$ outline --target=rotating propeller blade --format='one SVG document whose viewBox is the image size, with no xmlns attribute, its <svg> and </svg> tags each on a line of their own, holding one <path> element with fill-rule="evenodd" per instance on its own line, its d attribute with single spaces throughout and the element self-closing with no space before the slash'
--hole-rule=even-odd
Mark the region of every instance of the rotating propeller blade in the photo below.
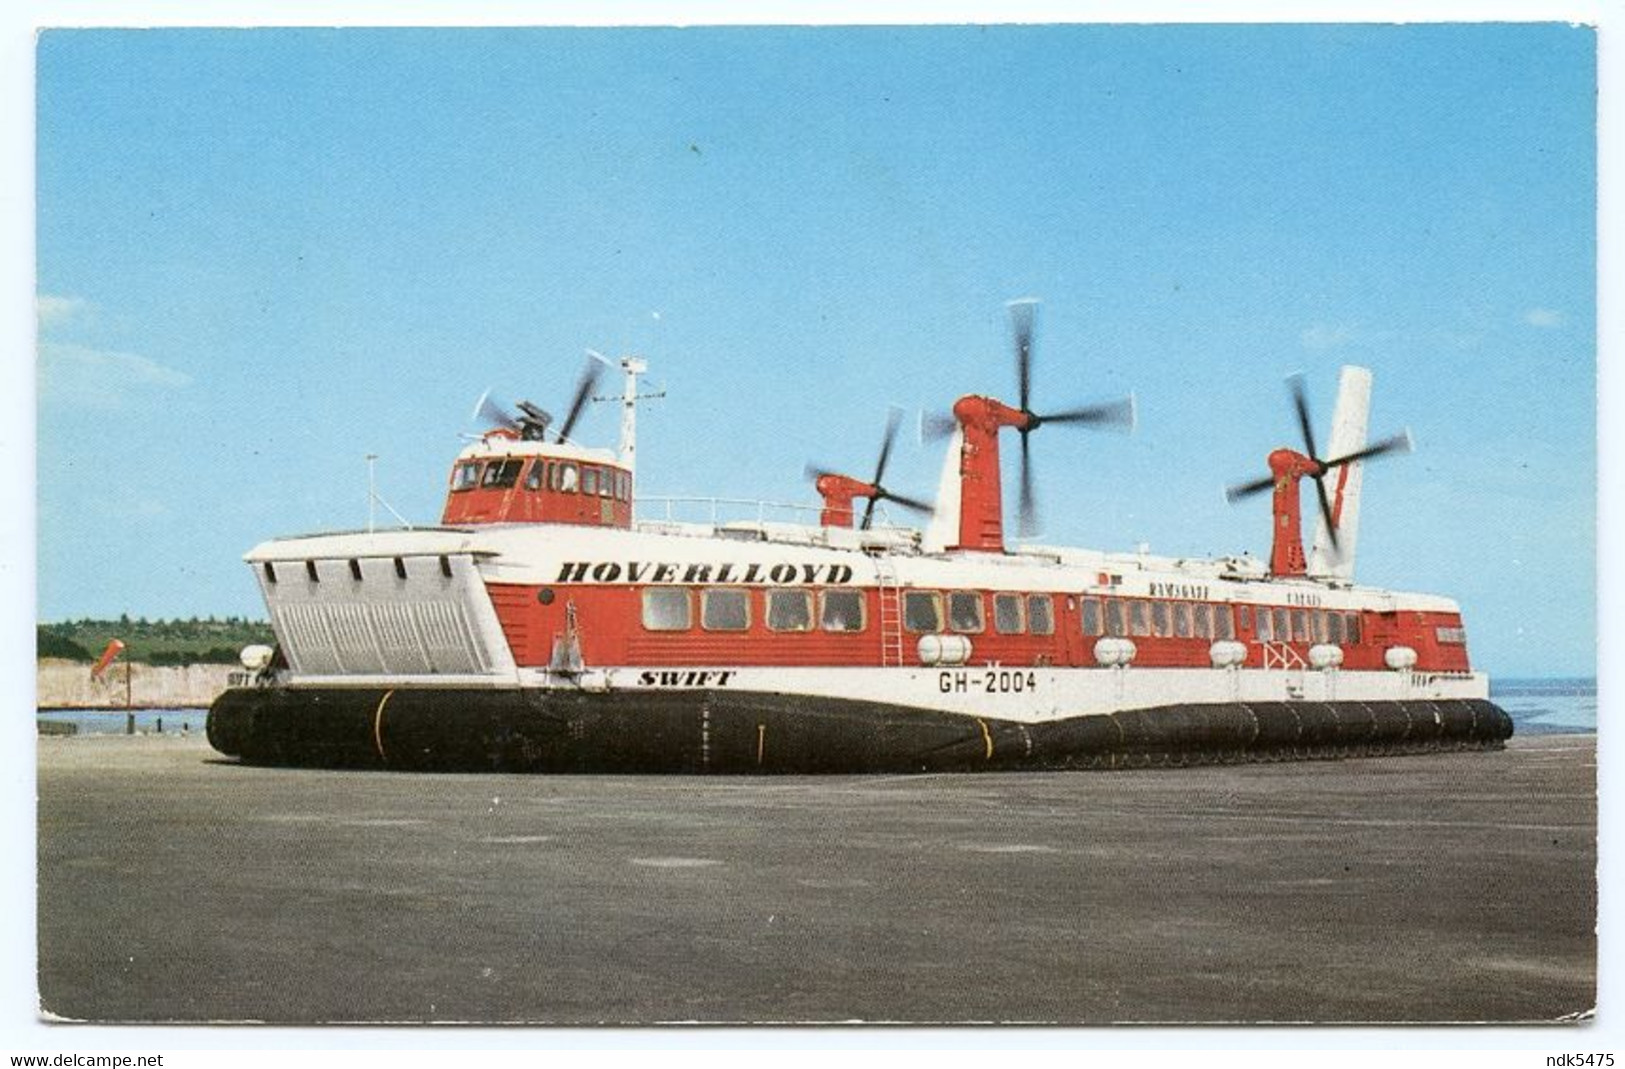
<svg viewBox="0 0 1625 1069">
<path fill-rule="evenodd" d="M 1030 430 L 1023 428 L 1020 432 L 1021 453 L 1018 533 L 1024 537 L 1030 537 L 1037 532 L 1037 510 L 1034 495 L 1029 442 Z"/>
<path fill-rule="evenodd" d="M 1273 475 L 1251 481 L 1232 485 L 1225 490 L 1225 496 L 1228 501 L 1233 502 L 1243 498 L 1272 488 L 1275 484 L 1275 479 Z"/>
<path fill-rule="evenodd" d="M 1389 437 L 1355 452 L 1323 463 L 1327 469 L 1392 453 L 1410 453 L 1414 447 L 1414 441 L 1408 429 Z"/>
<path fill-rule="evenodd" d="M 893 448 L 903 412 L 894 406 L 889 410 L 887 423 L 883 439 L 882 447 L 877 463 L 874 477 L 870 482 L 876 486 L 880 486 Z"/>
<path fill-rule="evenodd" d="M 1316 488 L 1319 505 L 1327 536 L 1334 550 L 1338 548 L 1338 542 L 1336 530 L 1337 525 L 1334 519 L 1325 485 L 1323 476 L 1317 474 L 1313 480 Z"/>
<path fill-rule="evenodd" d="M 888 491 L 883 491 L 880 496 L 886 500 L 913 511 L 929 515 L 935 512 L 934 504 Z"/>
<path fill-rule="evenodd" d="M 1035 416 L 1039 424 L 1085 424 L 1101 429 L 1132 432 L 1137 422 L 1136 400 L 1131 396 L 1119 400 L 1075 408 L 1051 414 Z"/>
<path fill-rule="evenodd" d="M 578 380 L 577 388 L 567 415 L 558 433 L 558 442 L 564 442 L 570 434 L 596 387 L 602 372 L 602 358 L 589 353 L 589 358 Z"/>
<path fill-rule="evenodd" d="M 952 435 L 958 427 L 958 420 L 950 414 L 922 411 L 919 424 L 919 435 L 921 443 L 941 441 Z"/>
<path fill-rule="evenodd" d="M 871 528 L 874 510 L 880 495 L 876 493 L 867 498 L 863 515 L 859 525 L 860 529 L 866 531 Z"/>
<path fill-rule="evenodd" d="M 1032 298 L 1021 298 L 1007 303 L 1011 316 L 1012 332 L 1017 362 L 1019 408 L 1023 411 L 1030 411 L 1032 349 L 1034 336 L 1037 301 Z"/>
<path fill-rule="evenodd" d="M 518 430 L 520 425 L 516 418 L 490 398 L 491 390 L 487 389 L 480 397 L 476 404 L 471 418 L 477 421 L 492 424 L 508 430 Z"/>
<path fill-rule="evenodd" d="M 1318 461 L 1319 457 L 1314 440 L 1304 377 L 1303 373 L 1296 373 L 1287 378 L 1305 447 L 1306 454 L 1310 459 Z"/>
</svg>

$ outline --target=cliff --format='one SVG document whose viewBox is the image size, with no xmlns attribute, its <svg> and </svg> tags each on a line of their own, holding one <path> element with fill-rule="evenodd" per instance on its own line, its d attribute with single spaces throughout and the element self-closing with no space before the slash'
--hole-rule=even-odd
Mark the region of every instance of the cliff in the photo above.
<svg viewBox="0 0 1625 1069">
<path fill-rule="evenodd" d="M 126 704 L 126 672 L 129 671 L 129 704 L 136 708 L 207 707 L 226 686 L 229 674 L 240 669 L 233 665 L 207 664 L 184 666 L 159 666 L 119 663 L 114 665 L 98 680 L 91 679 L 90 665 L 81 662 L 43 658 L 38 662 L 36 706 L 40 708 L 123 708 Z"/>
</svg>

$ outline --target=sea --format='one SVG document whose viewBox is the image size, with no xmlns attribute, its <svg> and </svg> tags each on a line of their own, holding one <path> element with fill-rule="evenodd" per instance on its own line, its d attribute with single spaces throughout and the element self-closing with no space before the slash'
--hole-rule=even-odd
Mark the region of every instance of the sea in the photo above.
<svg viewBox="0 0 1625 1069">
<path fill-rule="evenodd" d="M 1491 679 L 1491 698 L 1513 718 L 1516 735 L 1561 734 L 1592 734 L 1597 730 L 1597 691 L 1595 678 L 1544 678 L 1536 679 Z M 40 710 L 37 717 L 41 724 L 61 725 L 55 732 L 78 734 L 124 734 L 131 727 L 124 710 Z M 135 709 L 133 728 L 137 734 L 198 734 L 205 729 L 206 709 Z M 53 727 L 42 727 L 41 731 L 50 732 Z"/>
</svg>

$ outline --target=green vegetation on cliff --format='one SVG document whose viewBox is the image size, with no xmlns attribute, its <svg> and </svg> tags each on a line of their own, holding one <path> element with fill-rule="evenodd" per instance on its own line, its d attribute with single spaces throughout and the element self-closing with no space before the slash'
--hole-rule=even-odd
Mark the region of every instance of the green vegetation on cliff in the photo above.
<svg viewBox="0 0 1625 1069">
<path fill-rule="evenodd" d="M 198 619 L 156 620 L 123 616 L 115 620 L 86 619 L 37 624 L 38 656 L 92 662 L 113 638 L 118 638 L 127 645 L 123 657 L 142 663 L 159 665 L 215 664 L 236 663 L 240 649 L 249 644 L 272 644 L 275 638 L 268 623 L 235 617 Z"/>
</svg>

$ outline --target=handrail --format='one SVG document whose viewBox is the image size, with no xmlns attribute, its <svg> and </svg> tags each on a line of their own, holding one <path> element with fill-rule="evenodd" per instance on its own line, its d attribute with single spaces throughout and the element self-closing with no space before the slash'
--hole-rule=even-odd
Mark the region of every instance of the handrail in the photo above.
<svg viewBox="0 0 1625 1069">
<path fill-rule="evenodd" d="M 690 496 L 672 495 L 660 496 L 638 495 L 636 504 L 664 504 L 664 522 L 680 522 L 674 514 L 674 505 L 697 505 L 709 508 L 708 522 L 715 527 L 719 522 L 721 508 L 742 506 L 746 511 L 754 509 L 756 523 L 765 523 L 770 511 L 800 516 L 811 514 L 815 516 L 822 511 L 819 506 L 745 498 L 737 498 L 713 496 Z M 750 519 L 749 515 L 739 518 Z"/>
</svg>

